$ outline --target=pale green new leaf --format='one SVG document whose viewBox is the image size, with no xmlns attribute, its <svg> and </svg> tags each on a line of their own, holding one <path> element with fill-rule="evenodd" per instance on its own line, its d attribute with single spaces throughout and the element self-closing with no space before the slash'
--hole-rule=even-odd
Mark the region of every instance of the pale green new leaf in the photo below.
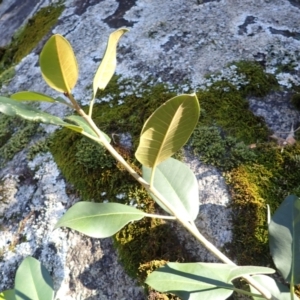
<svg viewBox="0 0 300 300">
<path fill-rule="evenodd" d="M 291 195 L 287 197 L 273 215 L 269 224 L 269 242 L 271 254 L 275 264 L 285 280 L 293 285 L 300 284 L 300 265 L 299 261 L 300 253 L 300 200 L 297 196 Z"/>
<path fill-rule="evenodd" d="M 58 222 L 55 227 L 56 228 L 64 226 L 78 231 L 91 237 L 98 238 L 104 238 L 112 236 L 130 222 L 142 219 L 145 215 L 145 213 L 133 207 L 116 203 L 102 203 L 82 202 L 78 202 L 70 208 Z"/>
<path fill-rule="evenodd" d="M 7 115 L 12 116 L 18 116 L 26 120 L 50 124 L 61 126 L 63 126 L 78 132 L 82 132 L 83 130 L 81 127 L 65 122 L 60 118 L 36 109 L 12 99 L 0 96 L 0 112 Z"/>
<path fill-rule="evenodd" d="M 26 257 L 21 264 L 18 269 L 16 273 L 15 282 L 15 292 L 16 300 L 22 300 L 26 299 L 35 300 L 52 300 L 54 296 L 53 284 L 51 276 L 47 270 L 39 261 L 32 257 Z"/>
<path fill-rule="evenodd" d="M 185 300 L 196 300 L 200 299 L 211 300 L 223 300 L 228 298 L 232 294 L 234 287 L 231 281 L 235 278 L 235 275 L 239 274 L 239 276 L 244 275 L 255 274 L 263 272 L 273 272 L 275 271 L 267 268 L 251 267 L 239 267 L 226 264 L 208 263 L 169 263 L 155 271 L 148 276 L 145 282 L 156 290 L 162 292 L 174 293 L 182 299 Z"/>
<path fill-rule="evenodd" d="M 199 192 L 197 180 L 194 174 L 187 165 L 173 158 L 169 158 L 157 166 L 154 177 L 153 186 L 163 195 L 165 199 L 177 212 L 184 219 L 193 221 L 197 217 L 199 210 Z M 149 182 L 150 180 L 152 169 L 147 167 L 143 166 L 143 178 Z M 160 202 L 158 198 L 151 194 L 152 198 L 167 212 L 171 214 L 171 212 Z"/>
<path fill-rule="evenodd" d="M 104 90 L 107 85 L 112 77 L 115 71 L 116 67 L 116 61 L 117 45 L 119 40 L 124 33 L 128 31 L 129 30 L 125 28 L 121 28 L 117 30 L 110 34 L 105 53 L 101 63 L 94 77 L 93 84 L 93 88 L 94 98 L 96 94 L 99 87 L 100 90 Z"/>
<path fill-rule="evenodd" d="M 72 89 L 76 84 L 78 77 L 78 67 L 76 58 L 71 45 L 64 37 L 58 34 L 55 34 L 47 41 L 42 50 L 39 61 L 43 78 L 44 78 L 48 85 L 57 91 L 70 94 Z"/>
<path fill-rule="evenodd" d="M 15 293 L 14 289 L 9 289 L 11 290 L 6 290 L 0 293 L 0 300 L 13 300 L 17 299 L 15 297 Z"/>
<path fill-rule="evenodd" d="M 256 280 L 260 285 L 264 287 L 271 292 L 272 296 L 276 298 L 273 299 L 284 300 L 291 300 L 291 297 L 290 292 L 288 287 L 279 282 L 277 282 L 272 278 L 268 276 L 264 275 L 256 275 L 252 277 L 252 278 Z M 251 292 L 257 294 L 257 290 L 250 285 L 250 288 Z M 263 298 L 253 296 L 253 300 L 260 300 Z M 294 300 L 298 299 L 298 298 L 295 294 L 294 296 Z"/>
<path fill-rule="evenodd" d="M 22 92 L 18 92 L 10 96 L 12 99 L 20 101 L 30 101 L 49 102 L 54 103 L 56 102 L 64 104 L 67 104 L 67 102 L 63 99 L 59 97 L 55 99 L 47 95 L 40 93 L 29 91 L 20 91 Z"/>
<path fill-rule="evenodd" d="M 99 137 L 97 135 L 88 124 L 84 119 L 83 117 L 79 116 L 78 116 L 73 115 L 66 118 L 67 120 L 71 120 L 72 121 L 81 127 L 87 133 L 95 137 Z M 101 132 L 107 141 L 110 143 L 111 140 L 109 136 L 107 135 L 102 131 Z"/>
<path fill-rule="evenodd" d="M 139 162 L 143 165 L 154 169 L 159 163 L 173 155 L 177 151 L 186 143 L 198 122 L 200 109 L 198 100 L 195 94 L 188 95 L 184 94 L 175 97 L 169 100 L 159 107 L 148 119 L 144 125 L 141 134 L 139 145 L 135 155 Z"/>
</svg>

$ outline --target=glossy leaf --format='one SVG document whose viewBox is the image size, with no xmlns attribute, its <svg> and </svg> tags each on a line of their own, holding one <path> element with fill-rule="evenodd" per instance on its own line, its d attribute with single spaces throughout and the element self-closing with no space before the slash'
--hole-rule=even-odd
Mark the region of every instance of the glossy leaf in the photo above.
<svg viewBox="0 0 300 300">
<path fill-rule="evenodd" d="M 42 75 L 45 80 L 49 86 L 58 91 L 64 93 L 70 93 L 73 88 L 76 84 L 78 77 L 78 67 L 76 58 L 71 45 L 65 38 L 58 34 L 55 34 L 47 41 L 43 48 L 39 59 Z"/>
<path fill-rule="evenodd" d="M 271 254 L 275 264 L 285 280 L 295 285 L 300 283 L 300 265 L 299 261 L 300 253 L 300 200 L 297 196 L 291 195 L 285 199 L 272 217 L 269 226 L 269 242 Z"/>
<path fill-rule="evenodd" d="M 252 277 L 252 278 L 256 280 L 262 286 L 269 290 L 271 292 L 272 296 L 277 297 L 274 299 L 283 300 L 291 300 L 291 298 L 289 288 L 281 283 L 277 282 L 272 278 L 268 276 L 264 275 L 256 275 Z M 255 294 L 258 293 L 256 289 L 251 286 L 250 287 L 251 292 Z M 253 297 L 253 299 L 257 300 L 261 300 L 263 298 L 257 297 Z M 298 299 L 296 295 L 294 295 L 294 300 Z"/>
<path fill-rule="evenodd" d="M 96 133 L 95 133 L 84 119 L 83 117 L 79 116 L 78 116 L 73 115 L 66 118 L 67 120 L 71 120 L 72 121 L 78 125 L 87 133 L 95 137 L 98 137 Z M 101 131 L 104 136 L 109 143 L 110 143 L 111 140 L 110 137 L 103 132 Z"/>
<path fill-rule="evenodd" d="M 65 122 L 60 118 L 36 109 L 12 99 L 0 96 L 0 112 L 9 116 L 18 116 L 26 120 L 50 124 L 67 127 L 68 128 L 81 133 L 83 130 L 81 127 Z"/>
<path fill-rule="evenodd" d="M 142 219 L 145 215 L 145 213 L 133 207 L 116 203 L 102 203 L 82 202 L 78 202 L 70 208 L 58 222 L 55 227 L 56 228 L 64 226 L 78 231 L 91 237 L 98 238 L 104 238 L 112 236 L 127 224 L 132 221 L 136 221 Z"/>
<path fill-rule="evenodd" d="M 51 276 L 47 270 L 39 261 L 32 257 L 26 257 L 18 268 L 15 279 L 15 290 L 16 300 L 22 300 L 26 299 L 35 300 L 52 300 L 54 296 L 53 284 Z"/>
<path fill-rule="evenodd" d="M 180 214 L 182 218 L 189 220 L 195 220 L 199 211 L 199 194 L 198 183 L 194 174 L 187 165 L 173 158 L 169 158 L 157 166 L 154 177 L 153 185 L 164 197 L 176 211 Z M 152 169 L 143 166 L 143 177 L 146 181 L 150 182 L 151 173 Z M 171 213 L 154 195 L 151 195 L 153 198 L 166 212 Z"/>
<path fill-rule="evenodd" d="M 117 30 L 110 34 L 108 42 L 104 56 L 100 65 L 94 77 L 93 84 L 93 88 L 94 98 L 96 94 L 98 89 L 103 90 L 104 90 L 107 85 L 115 72 L 116 66 L 117 43 L 123 34 L 129 30 L 125 28 L 121 28 Z"/>
<path fill-rule="evenodd" d="M 169 100 L 159 107 L 148 119 L 144 125 L 141 134 L 139 145 L 135 155 L 139 162 L 146 167 L 155 168 L 159 163 L 173 155 L 177 151 L 186 143 L 198 122 L 200 109 L 198 100 L 195 94 L 189 95 L 183 94 Z"/>
<path fill-rule="evenodd" d="M 11 290 L 6 290 L 0 293 L 0 300 L 13 300 L 17 299 L 15 297 L 15 293 L 14 289 L 9 289 Z"/>
<path fill-rule="evenodd" d="M 244 267 L 241 267 L 224 264 L 210 263 L 168 263 L 168 264 L 158 269 L 149 275 L 145 282 L 156 290 L 162 292 L 167 292 L 175 294 L 184 300 L 196 300 L 200 299 L 211 300 L 220 300 L 227 299 L 232 294 L 234 287 L 231 281 L 236 278 L 242 275 L 247 275 L 261 273 L 272 273 L 275 271 L 269 268 L 248 266 Z"/>
</svg>

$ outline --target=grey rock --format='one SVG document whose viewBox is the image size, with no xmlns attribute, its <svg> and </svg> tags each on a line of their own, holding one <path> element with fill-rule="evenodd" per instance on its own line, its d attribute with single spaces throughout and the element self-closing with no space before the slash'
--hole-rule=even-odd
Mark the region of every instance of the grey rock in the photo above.
<svg viewBox="0 0 300 300">
<path fill-rule="evenodd" d="M 209 1 L 179 0 L 167 1 L 152 0 L 118 1 L 113 0 L 89 1 L 65 0 L 66 8 L 53 32 L 63 34 L 72 44 L 79 63 L 80 77 L 74 92 L 75 98 L 83 104 L 88 104 L 93 92 L 89 87 L 105 49 L 108 36 L 118 26 L 128 26 L 130 30 L 121 40 L 118 49 L 118 60 L 117 73 L 125 77 L 145 80 L 151 77 L 154 83 L 165 82 L 172 86 L 188 80 L 192 84 L 178 87 L 178 92 L 185 92 L 200 87 L 204 88 L 212 84 L 203 77 L 208 73 L 219 71 L 238 86 L 244 79 L 235 75 L 234 69 L 224 68 L 229 63 L 236 60 L 255 59 L 264 61 L 267 71 L 275 74 L 283 88 L 288 88 L 293 84 L 299 85 L 299 41 L 297 34 L 300 23 L 298 1 L 279 0 Z M 118 262 L 116 254 L 109 239 L 101 240 L 91 239 L 66 229 L 52 231 L 57 221 L 72 204 L 79 200 L 62 177 L 50 154 L 39 155 L 32 161 L 26 160 L 26 152 L 22 151 L 0 171 L 0 224 L 2 229 L 0 237 L 0 248 L 3 254 L 0 263 L 0 290 L 12 287 L 15 272 L 22 259 L 28 255 L 32 255 L 40 260 L 52 274 L 58 299 L 141 299 L 145 297 L 135 281 L 128 277 Z M 230 200 L 222 175 L 216 170 L 199 162 L 187 152 L 187 162 L 196 174 L 199 184 L 200 196 L 199 200 L 200 212 L 196 223 L 204 235 L 220 248 L 231 239 L 230 211 L 227 207 Z M 263 116 L 272 131 L 290 131 L 291 122 L 295 123 L 300 119 L 289 104 L 289 94 L 281 92 L 266 96 L 264 105 L 253 97 L 249 99 L 250 106 L 257 114 Z M 8 85 L 2 87 L 1 94 L 9 94 L 22 90 L 33 90 L 56 97 L 61 96 L 47 87 L 40 74 L 38 63 L 38 47 L 16 66 L 16 75 Z M 216 261 L 213 257 L 178 226 L 174 227 L 193 255 L 201 261 Z M 40 7 L 51 2 L 42 0 L 33 2 L 20 18 L 22 22 L 15 26 L 5 38 L 6 43 L 15 29 Z M 17 1 L 4 0 L 0 8 L 0 32 L 6 32 L 5 11 L 14 3 L 16 9 L 9 14 L 18 13 Z M 63 117 L 69 110 L 50 104 L 42 104 L 42 109 Z M 278 63 L 293 63 L 295 72 L 277 72 Z M 124 88 L 124 94 L 139 93 L 138 88 L 134 85 Z M 121 137 L 124 145 L 130 145 L 131 139 L 125 132 Z M 44 126 L 49 134 L 55 127 Z"/>
</svg>

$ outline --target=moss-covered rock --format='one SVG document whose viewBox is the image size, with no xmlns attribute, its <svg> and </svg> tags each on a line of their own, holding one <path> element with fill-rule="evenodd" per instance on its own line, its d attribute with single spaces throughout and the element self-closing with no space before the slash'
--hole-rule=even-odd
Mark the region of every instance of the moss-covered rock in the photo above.
<svg viewBox="0 0 300 300">
<path fill-rule="evenodd" d="M 215 125 L 221 129 L 228 136 L 234 137 L 238 140 L 250 144 L 257 141 L 264 141 L 268 135 L 268 130 L 262 118 L 255 116 L 249 109 L 249 105 L 242 92 L 229 82 L 225 80 L 213 83 L 208 90 L 196 92 L 199 99 L 201 110 L 201 114 L 199 124 L 206 126 L 210 126 Z"/>
<path fill-rule="evenodd" d="M 243 74 L 248 83 L 248 84 L 241 86 L 240 90 L 243 96 L 253 96 L 262 97 L 268 94 L 272 90 L 278 89 L 278 83 L 274 75 L 265 72 L 262 66 L 258 63 L 251 61 L 240 61 L 233 64 L 237 67 L 237 74 Z"/>
<path fill-rule="evenodd" d="M 17 63 L 34 49 L 40 41 L 49 31 L 56 23 L 58 19 L 64 8 L 61 2 L 45 7 L 41 8 L 33 17 L 28 20 L 25 26 L 18 30 L 18 32 L 14 35 L 10 44 L 0 49 L 0 73 L 6 69 Z"/>
<path fill-rule="evenodd" d="M 258 146 L 255 150 L 257 156 L 255 162 L 243 165 L 233 169 L 226 174 L 226 180 L 229 185 L 232 197 L 232 206 L 234 209 L 234 236 L 231 249 L 233 256 L 237 258 L 240 264 L 254 264 L 265 265 L 270 263 L 270 259 L 268 247 L 267 222 L 267 203 L 270 207 L 273 214 L 287 195 L 292 194 L 300 195 L 300 167 L 299 159 L 300 151 L 300 144 L 298 141 L 295 145 L 286 147 L 283 151 L 274 143 L 268 143 Z"/>
<path fill-rule="evenodd" d="M 24 149 L 29 144 L 32 137 L 39 130 L 39 124 L 26 121 L 20 118 L 16 117 L 12 118 L 1 114 L 0 117 L 0 166 L 3 166 L 4 163 L 13 158 L 16 153 Z"/>
<path fill-rule="evenodd" d="M 256 156 L 255 152 L 247 145 L 243 141 L 239 141 L 235 138 L 231 136 L 226 136 L 222 133 L 221 129 L 215 126 L 202 126 L 199 124 L 196 128 L 192 136 L 191 141 L 191 145 L 194 150 L 194 153 L 200 157 L 203 162 L 217 167 L 224 171 L 235 167 L 246 162 L 250 162 L 255 160 Z"/>
<path fill-rule="evenodd" d="M 273 196 L 271 207 L 273 211 L 288 191 L 297 190 L 298 186 L 285 184 L 284 175 L 279 176 L 296 156 L 297 150 L 290 156 L 291 147 L 282 153 L 274 144 L 266 144 L 269 135 L 269 131 L 262 118 L 256 117 L 249 109 L 245 94 L 265 95 L 278 85 L 272 76 L 264 73 L 262 68 L 253 62 L 236 63 L 235 69 L 240 76 L 246 79 L 242 85 L 236 86 L 229 80 L 223 79 L 212 82 L 209 88 L 197 92 L 201 108 L 201 118 L 190 143 L 194 150 L 206 163 L 214 165 L 226 172 L 226 177 L 232 194 L 233 202 L 232 206 L 235 212 L 234 227 L 234 245 L 230 248 L 238 250 L 230 253 L 237 257 L 242 264 L 259 255 L 261 259 L 259 263 L 268 261 L 267 238 L 264 207 Z M 63 129 L 56 132 L 51 139 L 50 148 L 54 158 L 67 180 L 76 187 L 84 200 L 120 202 L 135 206 L 151 213 L 158 209 L 150 197 L 104 149 L 74 132 Z M 136 170 L 140 173 L 140 164 L 134 159 L 133 151 L 137 146 L 140 132 L 144 122 L 157 107 L 176 94 L 170 88 L 162 84 L 152 86 L 146 83 L 139 83 L 133 86 L 132 81 L 115 76 L 106 90 L 98 93 L 97 97 L 103 101 L 94 106 L 93 118 L 100 129 L 113 137 L 112 142 L 115 147 Z M 114 240 L 122 262 L 128 273 L 142 282 L 146 274 L 153 269 L 152 261 L 178 261 L 193 260 L 187 254 L 168 224 L 160 220 L 146 219 L 128 225 L 115 235 Z M 132 148 L 124 145 L 119 137 L 124 133 L 131 137 Z M 176 299 L 171 295 L 158 294 L 156 299 L 165 299 L 160 297 Z M 249 145 L 253 143 L 264 145 L 252 150 Z M 295 183 L 299 173 L 295 174 L 289 179 Z M 243 245 L 248 245 L 248 252 L 244 250 Z M 279 192 L 283 184 L 285 192 Z"/>
</svg>

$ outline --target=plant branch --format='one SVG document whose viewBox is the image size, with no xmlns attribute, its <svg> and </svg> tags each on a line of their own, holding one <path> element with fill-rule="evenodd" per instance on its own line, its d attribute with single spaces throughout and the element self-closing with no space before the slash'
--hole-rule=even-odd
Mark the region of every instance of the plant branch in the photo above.
<svg viewBox="0 0 300 300">
<path fill-rule="evenodd" d="M 145 213 L 145 216 L 148 217 L 162 219 L 172 220 L 176 220 L 176 217 L 172 216 L 168 216 L 162 215 L 151 214 Z"/>
<path fill-rule="evenodd" d="M 192 223 L 188 220 L 182 219 L 181 215 L 177 213 L 175 209 L 170 204 L 159 192 L 156 188 L 152 186 L 139 175 L 125 160 L 112 146 L 106 139 L 101 132 L 94 122 L 80 107 L 76 101 L 70 93 L 69 98 L 73 105 L 75 109 L 87 122 L 97 135 L 99 138 L 99 140 L 93 139 L 104 146 L 118 162 L 120 162 L 129 173 L 132 176 L 149 192 L 155 195 L 182 225 L 203 245 L 221 261 L 224 263 L 232 265 L 237 265 L 227 257 L 201 234 L 193 222 Z M 264 298 L 269 300 L 274 299 L 269 291 L 256 282 L 251 276 L 246 275 L 242 277 L 259 292 Z"/>
<path fill-rule="evenodd" d="M 88 114 L 91 119 L 92 117 L 93 106 L 95 101 L 95 97 L 94 95 L 90 103 L 89 110 L 89 114 Z"/>
</svg>

